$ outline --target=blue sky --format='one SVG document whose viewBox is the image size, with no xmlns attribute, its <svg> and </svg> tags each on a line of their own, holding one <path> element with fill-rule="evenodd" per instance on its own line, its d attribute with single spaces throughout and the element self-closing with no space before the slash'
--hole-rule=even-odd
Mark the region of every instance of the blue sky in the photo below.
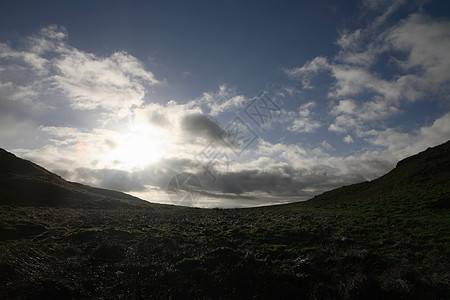
<svg viewBox="0 0 450 300">
<path fill-rule="evenodd" d="M 243 207 L 304 200 L 324 191 L 344 185 L 373 179 L 392 169 L 398 160 L 450 139 L 449 87 L 450 75 L 450 4 L 446 1 L 179 1 L 1 1 L 0 6 L 0 131 L 1 147 L 36 162 L 69 180 L 124 191 L 154 202 L 174 203 L 174 195 L 166 192 L 174 178 L 195 178 L 202 191 L 194 197 L 185 191 L 180 204 L 207 207 Z"/>
</svg>

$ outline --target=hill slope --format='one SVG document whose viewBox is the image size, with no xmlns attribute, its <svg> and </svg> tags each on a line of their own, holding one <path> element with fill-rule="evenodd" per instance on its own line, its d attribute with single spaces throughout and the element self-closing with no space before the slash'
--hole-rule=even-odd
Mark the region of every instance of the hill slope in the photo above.
<svg viewBox="0 0 450 300">
<path fill-rule="evenodd" d="M 322 194 L 309 201 L 285 205 L 247 209 L 198 209 L 175 207 L 168 209 L 155 209 L 151 206 L 114 209 L 69 205 L 51 207 L 0 205 L 0 299 L 184 299 L 189 298 L 250 299 L 450 299 L 450 214 L 448 209 L 450 144 L 446 143 L 400 162 L 393 171 L 374 181 L 344 187 Z M 54 185 L 60 184 L 65 191 L 77 188 L 76 193 L 92 192 L 104 196 L 112 196 L 111 192 L 70 184 L 49 175 L 33 164 L 20 162 L 21 175 L 12 178 L 19 181 L 28 176 L 41 178 L 38 182 L 46 182 L 47 178 Z M 10 180 L 5 170 L 1 180 Z M 10 194 L 8 199 L 17 199 L 18 195 Z M 67 201 L 77 201 L 76 197 Z"/>
<path fill-rule="evenodd" d="M 91 187 L 77 183 L 72 183 L 65 180 L 59 176 L 29 161 L 19 158 L 3 149 L 0 149 L 0 204 L 6 205 L 29 206 L 66 207 L 83 207 L 120 208 L 127 207 L 152 205 L 148 202 L 124 193 Z"/>
<path fill-rule="evenodd" d="M 324 193 L 304 203 L 293 204 L 299 207 L 310 207 L 335 210 L 359 213 L 363 211 L 379 214 L 414 216 L 423 215 L 427 213 L 433 213 L 433 209 L 448 210 L 450 203 L 450 141 L 441 145 L 434 147 L 400 161 L 394 169 L 385 175 L 370 182 L 366 182 L 343 187 Z"/>
</svg>

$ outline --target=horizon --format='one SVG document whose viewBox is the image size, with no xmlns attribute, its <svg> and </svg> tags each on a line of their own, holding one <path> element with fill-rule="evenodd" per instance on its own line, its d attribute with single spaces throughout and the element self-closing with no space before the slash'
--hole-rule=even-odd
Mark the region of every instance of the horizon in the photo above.
<svg viewBox="0 0 450 300">
<path fill-rule="evenodd" d="M 359 182 L 348 185 L 343 185 L 316 195 L 311 198 L 298 201 L 267 203 L 255 206 L 243 207 L 238 207 L 202 206 L 196 205 L 196 197 L 208 196 L 208 193 L 201 190 L 181 189 L 175 192 L 175 197 L 171 197 L 170 188 L 166 190 L 167 195 L 170 199 L 169 202 L 153 202 L 137 197 L 136 200 L 142 200 L 149 203 L 187 207 L 192 207 L 208 209 L 233 209 L 246 208 L 269 207 L 279 205 L 291 204 L 313 200 L 317 196 L 321 197 L 325 192 L 329 192 L 361 183 L 367 183 L 368 181 L 364 182 Z M 424 150 L 398 161 L 393 169 L 386 173 L 372 180 L 371 182 L 387 175 L 396 169 L 401 162 L 410 158 L 421 155 L 426 152 L 437 147 L 441 147 L 450 142 L 450 140 L 433 147 L 428 147 Z M 41 168 L 41 166 L 32 161 L 20 157 L 15 154 L 0 147 L 0 150 L 13 155 L 18 159 L 27 161 Z M 92 186 L 90 186 L 96 189 L 102 189 L 109 191 L 118 192 L 115 190 L 106 189 Z M 77 182 L 66 181 L 70 183 L 80 184 Z M 61 177 L 58 174 L 50 173 L 59 177 Z M 124 193 L 124 195 L 129 195 L 131 194 Z M 197 188 L 202 186 L 193 186 Z M 182 173 L 177 174 L 182 176 Z M 170 181 L 173 181 L 175 177 Z"/>
<path fill-rule="evenodd" d="M 97 187 L 121 191 L 151 202 L 213 208 L 251 207 L 302 201 L 337 187 L 375 179 L 393 169 L 398 161 L 450 140 L 450 104 L 447 86 L 450 82 L 450 4 L 443 1 L 364 1 L 337 4 L 333 1 L 307 2 L 240 2 L 149 2 L 133 1 L 122 3 L 99 1 L 93 4 L 81 1 L 76 3 L 3 1 L 0 6 L 0 147 L 49 170 L 68 180 Z"/>
</svg>

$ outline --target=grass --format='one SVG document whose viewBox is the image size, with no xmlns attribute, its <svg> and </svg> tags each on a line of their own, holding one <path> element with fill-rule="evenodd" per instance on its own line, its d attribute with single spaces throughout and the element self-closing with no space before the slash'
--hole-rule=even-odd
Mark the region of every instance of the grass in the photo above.
<svg viewBox="0 0 450 300">
<path fill-rule="evenodd" d="M 435 222 L 406 218 L 366 217 L 354 218 L 353 214 L 333 214 L 308 208 L 303 210 L 282 207 L 234 210 L 169 209 L 162 211 L 151 209 L 117 209 L 113 210 L 61 208 L 2 207 L 0 211 L 3 221 L 0 254 L 2 267 L 2 298 L 24 298 L 50 292 L 75 298 L 145 298 L 149 297 L 200 298 L 229 298 L 242 297 L 271 298 L 276 296 L 314 298 L 365 298 L 368 294 L 385 298 L 414 297 L 444 298 L 448 296 L 449 271 L 448 260 L 448 226 L 437 218 Z M 3 231 L 13 227 L 20 231 L 21 226 L 40 229 L 26 234 L 4 235 Z"/>
</svg>

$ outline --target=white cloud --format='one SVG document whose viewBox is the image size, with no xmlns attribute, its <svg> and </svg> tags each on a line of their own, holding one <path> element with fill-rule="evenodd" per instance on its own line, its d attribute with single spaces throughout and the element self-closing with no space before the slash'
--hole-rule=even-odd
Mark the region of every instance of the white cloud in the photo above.
<svg viewBox="0 0 450 300">
<path fill-rule="evenodd" d="M 295 79 L 299 79 L 302 83 L 304 88 L 310 89 L 312 87 L 310 83 L 311 79 L 320 72 L 326 70 L 330 68 L 327 58 L 319 56 L 312 60 L 307 62 L 301 67 L 290 69 L 286 69 L 285 72 L 289 77 Z"/>
<path fill-rule="evenodd" d="M 19 101 L 30 104 L 32 103 L 36 105 L 40 104 L 35 101 L 36 97 L 37 99 L 38 92 L 36 92 L 35 87 L 31 86 L 17 85 L 11 82 L 4 82 L 4 83 L 0 81 L 0 94 L 4 101 L 12 100 L 13 101 Z M 48 105 L 47 108 L 51 108 Z"/>
<path fill-rule="evenodd" d="M 332 111 L 333 113 L 338 114 L 344 113 L 345 114 L 353 114 L 356 112 L 357 106 L 355 101 L 350 99 L 345 99 L 347 100 L 340 100 L 337 106 L 334 107 Z"/>
<path fill-rule="evenodd" d="M 245 97 L 241 95 L 237 95 L 232 97 L 225 101 L 221 103 L 219 103 L 210 106 L 211 110 L 210 114 L 214 116 L 218 115 L 224 112 L 229 111 L 236 108 L 242 107 L 246 99 Z"/>
<path fill-rule="evenodd" d="M 44 95 L 62 93 L 59 98 L 68 101 L 71 107 L 82 110 L 90 110 L 100 108 L 121 117 L 126 115 L 130 107 L 142 105 L 146 91 L 146 87 L 160 83 L 155 77 L 151 71 L 146 70 L 143 64 L 133 56 L 125 52 L 116 52 L 107 57 L 100 57 L 72 47 L 66 42 L 68 32 L 62 27 L 53 25 L 44 28 L 38 33 L 26 39 L 25 49 L 17 50 L 6 44 L 0 44 L 0 58 L 8 71 L 18 73 L 22 72 L 28 79 L 27 86 L 35 86 L 34 93 L 39 93 Z M 21 63 L 32 68 L 16 69 Z M 38 88 L 45 83 L 45 88 Z M 40 101 L 46 101 L 43 96 Z"/>
<path fill-rule="evenodd" d="M 329 151 L 333 151 L 335 150 L 333 146 L 326 141 L 324 140 L 321 144 L 323 148 L 324 148 Z"/>
<path fill-rule="evenodd" d="M 311 88 L 311 79 L 321 72 L 327 72 L 334 81 L 328 93 L 329 99 L 338 99 L 337 103 L 330 105 L 330 117 L 334 118 L 329 127 L 330 131 L 348 134 L 352 132 L 360 136 L 367 130 L 374 127 L 383 131 L 384 120 L 392 118 L 403 111 L 402 107 L 413 101 L 435 101 L 448 102 L 448 85 L 450 81 L 450 24 L 449 20 L 433 19 L 421 13 L 412 14 L 399 22 L 393 23 L 392 15 L 402 7 L 406 7 L 406 1 L 365 1 L 363 5 L 363 16 L 381 13 L 365 27 L 342 32 L 336 43 L 340 48 L 338 54 L 331 59 L 320 56 L 306 62 L 303 66 L 284 70 L 290 78 L 299 80 L 305 88 Z M 302 130 L 308 122 L 298 121 L 295 128 Z M 411 9 L 421 6 L 417 3 L 413 3 Z M 379 72 L 384 68 L 389 70 Z M 388 56 L 388 63 L 384 62 Z"/>
<path fill-rule="evenodd" d="M 356 48 L 358 48 L 360 39 L 362 34 L 361 35 L 362 29 L 358 29 L 353 32 L 345 32 L 341 33 L 336 43 L 338 45 L 344 50 L 352 50 Z"/>
<path fill-rule="evenodd" d="M 296 87 L 283 85 L 279 87 L 278 86 L 275 92 L 275 96 L 285 97 L 290 96 L 292 97 L 293 96 L 302 94 L 302 91 Z"/>
<path fill-rule="evenodd" d="M 335 118 L 335 122 L 329 126 L 328 130 L 336 132 L 345 133 L 352 130 L 359 129 L 360 129 L 361 125 L 359 121 L 353 116 L 348 115 L 344 114 L 345 115 L 340 115 Z"/>
<path fill-rule="evenodd" d="M 366 128 L 373 124 L 374 122 L 379 123 L 379 121 L 398 114 L 400 110 L 383 98 L 379 97 L 375 97 L 372 101 L 360 102 L 350 99 L 342 100 L 332 108 L 331 113 L 337 116 L 334 122 L 329 127 L 329 131 L 341 132 L 345 133 L 350 131 L 354 131 L 358 134 Z"/>
<path fill-rule="evenodd" d="M 393 26 L 377 33 L 373 28 L 369 28 L 376 32 L 376 36 L 368 43 L 358 42 L 358 46 L 354 40 L 367 38 L 370 32 L 363 32 L 359 29 L 349 35 L 354 37 L 348 43 L 343 42 L 350 39 L 344 34 L 337 43 L 343 47 L 336 59 L 338 60 L 344 57 L 357 60 L 361 56 L 370 56 L 371 63 L 358 66 L 352 66 L 352 61 L 344 59 L 344 64 L 332 64 L 332 73 L 337 85 L 330 95 L 338 98 L 366 92 L 372 92 L 382 96 L 387 100 L 393 102 L 403 99 L 415 101 L 425 92 L 441 90 L 446 91 L 444 85 L 450 81 L 450 35 L 449 30 L 450 22 L 443 20 L 432 20 L 423 14 L 413 14 Z M 391 50 L 400 51 L 406 54 L 406 58 L 398 58 L 392 57 L 391 63 L 401 69 L 389 80 L 383 79 L 369 68 L 381 55 L 386 54 Z M 395 10 L 401 5 L 401 1 L 389 7 Z"/>
<path fill-rule="evenodd" d="M 315 102 L 311 101 L 302 105 L 298 108 L 297 112 L 288 112 L 286 115 L 287 117 L 285 121 L 289 124 L 287 128 L 289 131 L 303 133 L 311 133 L 323 125 L 312 118 L 311 114 L 311 110 L 316 106 Z"/>
<path fill-rule="evenodd" d="M 396 156 L 388 151 L 363 151 L 356 155 L 344 156 L 333 156 L 326 153 L 317 148 L 313 148 L 309 146 L 302 147 L 298 145 L 278 144 L 271 144 L 268 142 L 261 141 L 258 148 L 261 154 L 264 153 L 285 159 L 287 166 L 291 166 L 294 182 L 308 182 L 308 188 L 315 193 L 319 193 L 328 189 L 346 184 L 374 179 L 392 169 L 396 162 Z M 284 165 L 279 165 L 279 160 L 273 160 L 266 159 L 265 170 L 271 170 L 276 166 L 281 167 Z M 324 148 L 333 148 L 327 143 L 321 143 Z M 250 167 L 245 164 L 241 168 L 247 169 Z"/>
<path fill-rule="evenodd" d="M 56 86 L 69 96 L 73 108 L 80 109 L 88 109 L 101 108 L 111 111 L 115 111 L 122 115 L 126 114 L 128 108 L 142 105 L 145 92 L 144 83 L 151 85 L 157 83 L 152 73 L 144 69 L 141 63 L 127 53 L 121 52 L 115 53 L 106 58 L 99 58 L 93 55 L 72 48 L 69 53 L 63 54 L 60 58 L 53 61 L 55 66 L 59 72 L 53 78 Z"/>
<path fill-rule="evenodd" d="M 344 142 L 348 143 L 346 144 L 354 143 L 353 137 L 349 135 L 348 135 L 344 137 Z"/>
<path fill-rule="evenodd" d="M 318 128 L 322 126 L 319 122 L 311 120 L 312 119 L 296 119 L 298 120 L 294 120 L 292 124 L 288 127 L 288 130 L 295 132 L 311 133 L 315 131 Z"/>
<path fill-rule="evenodd" d="M 450 22 L 442 20 L 438 21 L 431 20 L 426 16 L 419 14 L 413 14 L 393 28 L 389 32 L 386 39 L 394 49 L 406 52 L 408 56 L 406 60 L 398 61 L 399 65 L 406 71 L 416 68 L 420 68 L 421 86 L 428 86 L 433 83 L 432 88 L 439 88 L 436 85 L 447 83 L 450 79 Z"/>
<path fill-rule="evenodd" d="M 390 128 L 383 131 L 370 130 L 365 133 L 369 142 L 375 145 L 386 147 L 390 153 L 391 153 L 399 160 L 424 150 L 428 147 L 436 146 L 446 141 L 450 140 L 450 113 L 446 113 L 445 115 L 435 120 L 432 125 L 421 127 L 418 131 L 411 133 L 406 133 Z"/>
<path fill-rule="evenodd" d="M 32 52 L 16 50 L 12 49 L 8 44 L 0 43 L 0 59 L 5 59 L 24 63 L 29 66 L 35 71 L 41 72 L 45 67 L 47 60 L 41 57 L 37 54 Z M 11 67 L 7 69 L 11 70 Z"/>
<path fill-rule="evenodd" d="M 272 155 L 286 151 L 286 150 L 289 146 L 289 145 L 281 143 L 273 144 L 265 140 L 261 139 L 260 138 L 258 142 L 257 153 L 260 155 Z M 301 153 L 305 154 L 306 152 L 297 148 Z"/>
<path fill-rule="evenodd" d="M 369 28 L 373 29 L 382 25 L 386 22 L 389 17 L 394 13 L 402 6 L 408 3 L 411 7 L 415 4 L 410 2 L 409 4 L 407 0 L 396 0 L 392 1 L 376 0 L 373 1 L 363 1 L 363 4 L 368 8 L 374 10 L 378 10 L 379 12 L 383 12 L 383 14 L 377 17 Z M 369 2 L 373 2 L 370 5 Z"/>
<path fill-rule="evenodd" d="M 189 106 L 197 106 L 204 107 L 208 109 L 211 116 L 216 116 L 222 113 L 234 110 L 235 109 L 242 108 L 248 99 L 241 95 L 236 95 L 236 90 L 228 87 L 224 84 L 221 84 L 217 92 L 204 92 L 202 96 L 189 102 Z"/>
<path fill-rule="evenodd" d="M 299 110 L 299 115 L 302 117 L 306 117 L 310 115 L 311 113 L 310 109 L 314 108 L 316 105 L 316 103 L 312 101 L 309 102 L 300 106 L 298 110 Z"/>
</svg>

